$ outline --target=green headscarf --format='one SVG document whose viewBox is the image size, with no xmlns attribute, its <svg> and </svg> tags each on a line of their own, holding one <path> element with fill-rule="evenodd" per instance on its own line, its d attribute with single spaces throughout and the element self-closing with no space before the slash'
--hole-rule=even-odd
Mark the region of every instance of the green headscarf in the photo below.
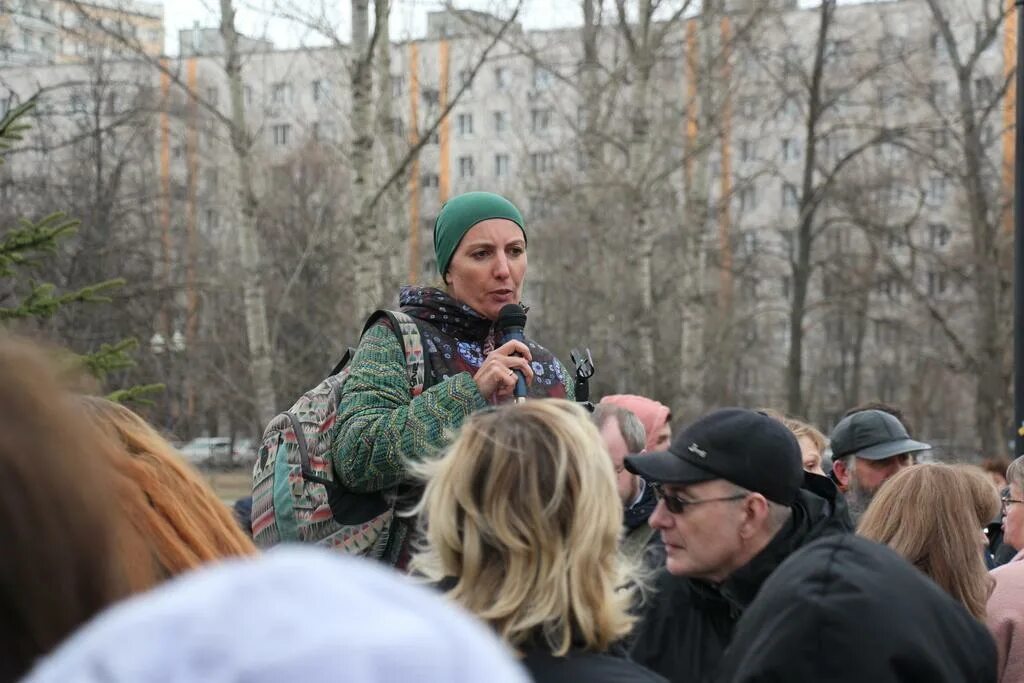
<svg viewBox="0 0 1024 683">
<path fill-rule="evenodd" d="M 443 277 L 459 244 L 467 232 L 478 223 L 491 219 L 506 219 L 512 221 L 523 230 L 524 240 L 526 239 L 524 221 L 520 212 L 510 201 L 499 195 L 487 192 L 468 192 L 452 198 L 444 204 L 435 222 L 434 231 L 434 244 L 437 266 L 439 272 Z"/>
</svg>

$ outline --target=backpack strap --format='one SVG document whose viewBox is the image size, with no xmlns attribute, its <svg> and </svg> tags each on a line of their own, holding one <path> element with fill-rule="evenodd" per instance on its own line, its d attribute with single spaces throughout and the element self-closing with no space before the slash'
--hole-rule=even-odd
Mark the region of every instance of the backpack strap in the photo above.
<svg viewBox="0 0 1024 683">
<path fill-rule="evenodd" d="M 415 321 L 408 315 L 399 311 L 377 310 L 368 319 L 363 330 L 363 335 L 374 325 L 384 318 L 388 320 L 402 347 L 406 365 L 407 377 L 413 398 L 420 395 L 426 387 L 426 367 L 421 334 Z"/>
</svg>

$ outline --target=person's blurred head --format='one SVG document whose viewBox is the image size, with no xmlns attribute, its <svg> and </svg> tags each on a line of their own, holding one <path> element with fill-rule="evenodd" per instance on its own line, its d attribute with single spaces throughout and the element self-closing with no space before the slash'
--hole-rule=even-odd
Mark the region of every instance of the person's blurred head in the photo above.
<svg viewBox="0 0 1024 683">
<path fill-rule="evenodd" d="M 627 394 L 617 394 L 603 397 L 599 405 L 609 404 L 623 408 L 635 414 L 639 419 L 644 428 L 646 435 L 645 449 L 652 452 L 667 450 L 672 437 L 671 426 L 671 412 L 669 408 L 660 402 L 642 396 Z"/>
<path fill-rule="evenodd" d="M 999 510 L 998 493 L 982 474 L 973 468 L 963 468 L 942 464 L 924 464 L 902 471 L 894 476 L 882 487 L 861 519 L 857 534 L 888 546 L 905 558 L 961 603 L 977 618 L 983 619 L 991 584 L 982 553 L 983 536 L 981 530 Z"/>
<path fill-rule="evenodd" d="M 1010 462 L 1001 458 L 992 458 L 982 461 L 980 467 L 988 474 L 996 488 L 1001 490 L 1006 487 L 1008 483 L 1006 474 Z"/>
<path fill-rule="evenodd" d="M 28 344 L 0 335 L 0 475 L 0 625 L 0 680 L 15 680 L 40 656 L 51 650 L 80 625 L 127 592 L 115 549 L 124 533 L 105 454 L 116 447 L 83 418 L 74 401 L 58 381 L 46 357 Z"/>
<path fill-rule="evenodd" d="M 144 541 L 144 547 L 122 549 L 134 590 L 145 590 L 157 582 L 207 563 L 232 556 L 255 554 L 255 547 L 238 526 L 230 510 L 160 434 L 134 412 L 123 406 L 99 397 L 81 396 L 79 402 L 88 418 L 112 441 L 119 446 L 109 457 L 116 473 L 117 501 L 123 513 Z"/>
<path fill-rule="evenodd" d="M 825 435 L 811 424 L 785 415 L 771 409 L 762 409 L 758 411 L 781 422 L 793 433 L 797 440 L 801 450 L 803 467 L 805 471 L 824 476 L 823 459 L 828 444 Z"/>
<path fill-rule="evenodd" d="M 675 437 L 668 451 L 626 457 L 626 468 L 654 484 L 659 502 L 647 523 L 660 532 L 666 550 L 666 568 L 671 574 L 721 582 L 760 553 L 789 519 L 804 478 L 799 446 L 793 434 L 775 419 L 754 411 L 731 408 L 713 411 L 688 426 Z"/>
<path fill-rule="evenodd" d="M 614 472 L 596 427 L 582 408 L 563 400 L 537 400 L 479 413 L 468 419 L 443 458 L 421 466 L 427 484 L 417 512 L 422 515 L 426 543 L 412 561 L 413 570 L 436 582 L 445 582 L 449 597 L 492 626 L 505 641 L 517 648 L 527 642 L 542 644 L 558 656 L 575 646 L 599 652 L 628 633 L 634 620 L 629 611 L 631 592 L 621 588 L 629 580 L 629 569 L 618 548 L 623 512 L 616 499 Z"/>
<path fill-rule="evenodd" d="M 1009 490 L 1002 500 L 1004 516 L 1003 524 L 1004 534 L 1004 541 L 1014 548 L 1019 550 L 1024 549 L 1024 455 L 1014 460 L 1007 469 L 1006 476 Z"/>
<path fill-rule="evenodd" d="M 849 413 L 834 427 L 829 439 L 832 451 L 834 475 L 845 494 L 851 513 L 855 520 L 864 512 L 883 483 L 902 470 L 914 464 L 914 454 L 932 448 L 927 444 L 911 439 L 905 427 L 889 410 L 868 409 Z"/>
<path fill-rule="evenodd" d="M 640 453 L 645 450 L 646 434 L 638 417 L 632 412 L 624 408 L 610 404 L 598 404 L 590 418 L 599 429 L 602 438 L 611 458 L 616 477 L 616 483 L 619 496 L 624 505 L 628 505 L 636 498 L 639 487 L 638 477 L 625 469 L 624 460 L 627 455 Z"/>
<path fill-rule="evenodd" d="M 253 559 L 229 561 L 192 572 L 121 603 L 88 624 L 34 670 L 23 683 L 137 683 L 144 680 L 166 683 L 274 683 L 298 681 L 305 683 L 481 683 L 528 683 L 529 677 L 509 651 L 486 627 L 435 593 L 376 563 L 309 546 L 292 545 Z"/>
</svg>

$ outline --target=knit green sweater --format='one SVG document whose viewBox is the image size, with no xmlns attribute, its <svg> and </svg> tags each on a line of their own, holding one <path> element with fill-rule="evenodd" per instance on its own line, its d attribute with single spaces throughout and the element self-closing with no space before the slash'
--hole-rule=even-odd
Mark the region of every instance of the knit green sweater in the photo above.
<svg viewBox="0 0 1024 683">
<path fill-rule="evenodd" d="M 437 454 L 448 442 L 467 416 L 488 405 L 469 373 L 459 373 L 428 388 L 419 396 L 411 398 L 402 346 L 391 329 L 382 324 L 373 327 L 365 334 L 352 361 L 339 404 L 332 453 L 334 467 L 341 484 L 350 490 L 358 492 L 381 491 L 398 485 L 406 479 L 408 463 L 420 461 Z M 559 363 L 568 400 L 575 400 L 574 387 L 565 368 Z"/>
</svg>

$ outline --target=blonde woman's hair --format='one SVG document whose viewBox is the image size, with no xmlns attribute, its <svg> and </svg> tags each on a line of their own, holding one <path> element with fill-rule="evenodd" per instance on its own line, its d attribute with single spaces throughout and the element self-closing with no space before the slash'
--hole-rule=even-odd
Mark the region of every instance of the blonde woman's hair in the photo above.
<svg viewBox="0 0 1024 683">
<path fill-rule="evenodd" d="M 163 580 L 210 562 L 229 557 L 257 554 L 255 546 L 240 528 L 227 507 L 163 437 L 137 414 L 125 407 L 105 399 L 92 396 L 81 396 L 80 400 L 86 416 L 120 447 L 110 455 L 117 476 L 118 502 L 123 514 L 131 523 L 145 547 L 122 547 L 121 551 L 133 590 L 142 591 Z"/>
<path fill-rule="evenodd" d="M 822 432 L 812 425 L 804 421 L 784 415 L 784 414 L 769 408 L 764 408 L 757 411 L 780 422 L 793 433 L 796 438 L 806 437 L 814 444 L 820 454 L 824 455 L 828 442 L 826 437 Z"/>
<path fill-rule="evenodd" d="M 943 464 L 922 464 L 901 471 L 882 486 L 860 521 L 857 534 L 889 546 L 913 564 L 961 603 L 979 620 L 984 620 L 986 602 L 993 587 L 983 559 L 980 531 L 998 512 L 1000 504 L 994 485 L 979 470 Z"/>
<path fill-rule="evenodd" d="M 629 633 L 635 618 L 629 614 L 634 590 L 622 588 L 633 580 L 633 568 L 618 550 L 623 516 L 614 481 L 613 468 L 598 431 L 581 408 L 566 400 L 548 399 L 501 407 L 469 418 L 443 458 L 421 465 L 419 472 L 428 482 L 416 513 L 421 515 L 426 543 L 412 561 L 412 568 L 430 580 L 451 586 L 447 596 L 491 625 L 504 640 L 516 648 L 528 642 L 542 644 L 557 656 L 564 656 L 573 645 L 600 652 Z"/>
</svg>

